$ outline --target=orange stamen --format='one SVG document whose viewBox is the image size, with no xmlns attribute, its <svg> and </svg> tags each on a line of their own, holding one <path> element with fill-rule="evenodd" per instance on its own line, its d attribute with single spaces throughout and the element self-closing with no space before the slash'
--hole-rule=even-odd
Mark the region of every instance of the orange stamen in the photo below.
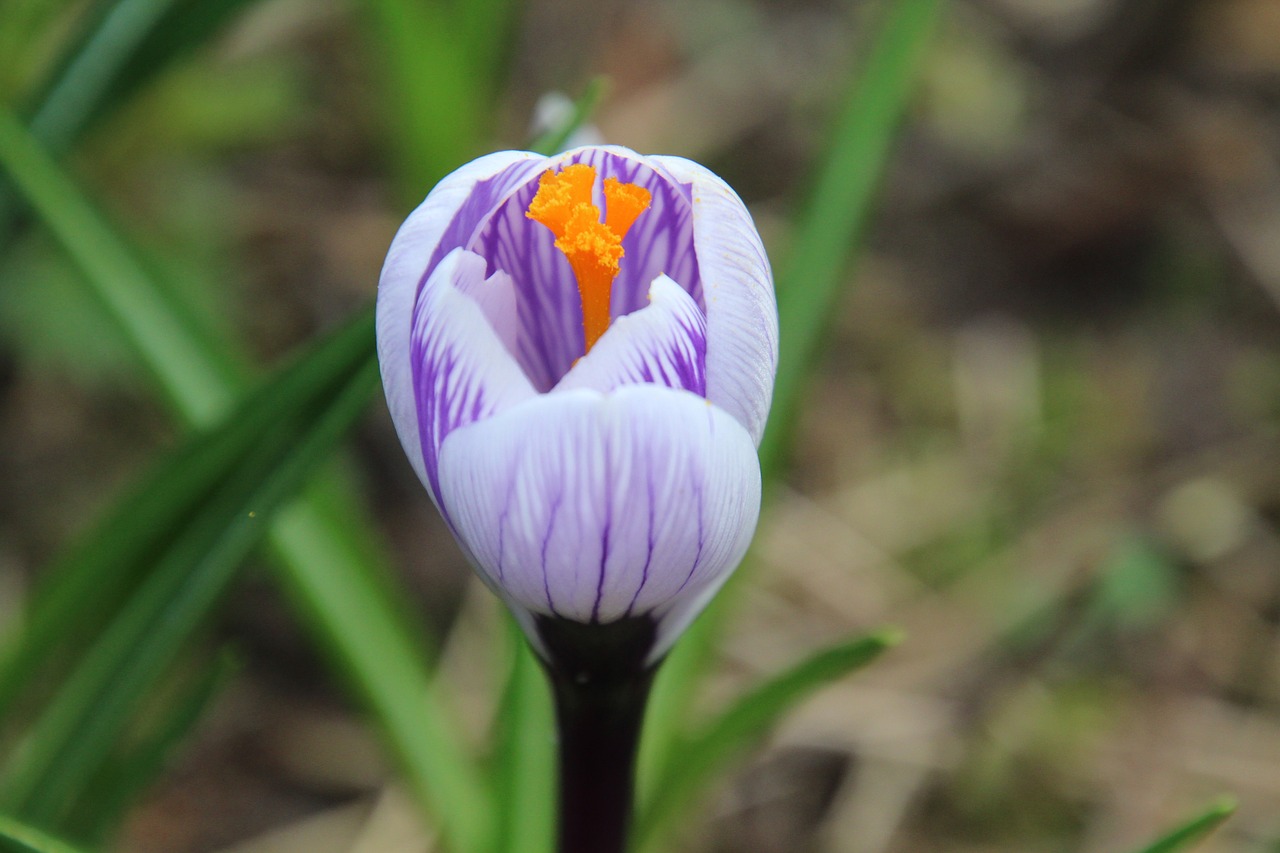
<svg viewBox="0 0 1280 853">
<path fill-rule="evenodd" d="M 567 226 L 563 237 L 555 244 L 567 257 L 576 277 L 582 305 L 584 327 L 585 351 L 589 351 L 610 324 L 611 285 L 620 268 L 619 262 L 623 254 L 620 238 L 599 220 L 599 210 L 593 205 L 585 205 L 576 209 Z"/>
<path fill-rule="evenodd" d="M 558 174 L 548 169 L 540 178 L 538 191 L 531 203 L 526 215 L 549 228 L 557 238 L 562 237 L 569 219 L 575 210 L 582 206 L 591 204 L 591 193 L 595 178 L 595 169 L 585 164 L 576 164 L 566 167 Z"/>
<path fill-rule="evenodd" d="M 567 258 L 576 278 L 582 306 L 585 348 L 587 353 L 611 324 L 611 285 L 619 270 L 623 253 L 621 241 L 636 219 L 651 203 L 651 195 L 645 188 L 608 178 L 604 183 L 607 212 L 606 220 L 601 222 L 600 209 L 590 202 L 596 175 L 595 169 L 585 164 L 573 164 L 556 173 L 549 170 L 541 176 L 538 190 L 526 213 L 527 217 L 544 225 L 556 236 L 555 245 Z"/>
<path fill-rule="evenodd" d="M 652 198 L 651 193 L 643 187 L 636 184 L 622 183 L 612 177 L 604 180 L 604 193 L 606 201 L 606 225 L 618 235 L 619 240 L 623 239 L 640 214 L 650 207 Z"/>
</svg>

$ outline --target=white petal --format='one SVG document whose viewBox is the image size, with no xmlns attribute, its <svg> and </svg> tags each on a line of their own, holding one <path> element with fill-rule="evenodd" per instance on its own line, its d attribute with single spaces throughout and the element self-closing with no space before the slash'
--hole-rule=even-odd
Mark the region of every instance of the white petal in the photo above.
<svg viewBox="0 0 1280 853">
<path fill-rule="evenodd" d="M 692 184 L 694 240 L 707 314 L 707 398 L 737 417 L 758 444 L 764 432 L 777 365 L 778 341 L 777 309 L 769 263 L 754 223 L 740 199 L 724 181 L 700 165 L 679 157 L 653 156 L 647 159 L 660 165 L 680 181 Z"/>
<path fill-rule="evenodd" d="M 433 270 L 414 307 L 408 356 L 411 368 L 409 378 L 414 417 L 410 424 L 395 421 L 403 443 L 415 442 L 423 464 L 418 472 L 447 519 L 451 521 L 440 495 L 438 464 L 440 447 L 452 431 L 501 412 L 537 394 L 487 318 L 480 304 L 466 293 L 491 284 L 501 287 L 501 282 L 484 281 L 485 259 L 462 249 L 455 249 Z M 405 434 L 412 427 L 416 434 Z"/>
<path fill-rule="evenodd" d="M 478 303 L 489 325 L 515 359 L 519 324 L 516 293 L 512 277 L 503 270 L 496 270 L 487 280 L 481 275 L 464 277 L 458 281 L 458 290 Z"/>
<path fill-rule="evenodd" d="M 483 576 L 515 609 L 587 622 L 650 614 L 660 621 L 673 612 L 686 621 L 694 604 L 701 605 L 741 560 L 756 525 L 760 500 L 760 471 L 751 437 L 733 417 L 691 393 L 641 384 L 606 394 L 582 390 L 544 395 L 450 434 L 441 449 L 440 490 L 456 531 Z"/>
<path fill-rule="evenodd" d="M 377 347 L 387 401 L 406 453 L 419 476 L 425 477 L 422 450 L 418 435 L 416 403 L 414 398 L 409 352 L 413 310 L 420 284 L 447 228 L 469 198 L 476 185 L 518 162 L 542 159 L 528 152 L 504 151 L 482 157 L 467 164 L 443 179 L 403 224 L 392 243 L 380 277 L 376 311 Z"/>
<path fill-rule="evenodd" d="M 706 318 L 693 299 L 677 283 L 667 276 L 660 276 L 652 282 L 649 293 L 650 304 L 640 310 L 616 319 L 587 355 L 581 358 L 557 385 L 555 391 L 585 388 L 606 392 L 621 386 L 648 382 L 689 391 L 705 398 Z"/>
</svg>

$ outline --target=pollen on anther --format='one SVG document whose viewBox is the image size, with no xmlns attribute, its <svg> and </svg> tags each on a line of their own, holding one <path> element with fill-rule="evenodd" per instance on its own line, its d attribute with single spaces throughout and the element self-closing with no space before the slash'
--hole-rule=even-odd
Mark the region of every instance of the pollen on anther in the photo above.
<svg viewBox="0 0 1280 853">
<path fill-rule="evenodd" d="M 558 238 L 562 237 L 571 216 L 580 208 L 591 205 L 592 188 L 596 175 L 595 169 L 587 164 L 571 164 L 557 173 L 549 169 L 542 174 L 539 180 L 539 188 L 526 213 L 527 217 L 547 227 Z"/>
<path fill-rule="evenodd" d="M 555 246 L 565 254 L 575 268 L 582 262 L 588 262 L 602 273 L 608 273 L 609 281 L 618 273 L 623 252 L 620 237 L 610 228 L 599 220 L 599 210 L 593 205 L 583 205 L 574 210 Z"/>
<path fill-rule="evenodd" d="M 647 189 L 637 184 L 623 183 L 614 178 L 606 178 L 603 186 L 606 203 L 606 225 L 617 234 L 620 240 L 624 238 L 635 221 L 651 204 L 652 196 Z"/>
</svg>

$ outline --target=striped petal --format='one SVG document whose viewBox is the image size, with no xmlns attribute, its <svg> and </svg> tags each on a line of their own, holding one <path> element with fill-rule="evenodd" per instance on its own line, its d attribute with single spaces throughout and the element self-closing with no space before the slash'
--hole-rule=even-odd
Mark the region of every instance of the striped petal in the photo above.
<svg viewBox="0 0 1280 853">
<path fill-rule="evenodd" d="M 403 442 L 415 437 L 424 462 L 419 473 L 447 520 L 451 522 L 441 491 L 438 460 L 441 446 L 452 431 L 500 413 L 536 394 L 484 311 L 486 306 L 471 295 L 485 287 L 510 288 L 510 281 L 499 272 L 486 281 L 484 259 L 458 248 L 441 260 L 429 277 L 414 308 L 410 350 L 412 388 L 415 405 L 414 424 L 397 424 Z M 413 425 L 417 428 L 417 436 L 406 437 L 403 431 Z M 490 310 L 505 303 L 499 298 L 487 304 Z"/>
<path fill-rule="evenodd" d="M 440 182 L 402 225 L 391 245 L 380 278 L 377 297 L 376 326 L 378 355 L 389 409 L 408 458 L 420 477 L 427 480 L 419 432 L 410 353 L 410 342 L 414 310 L 420 288 L 442 256 L 462 242 L 445 240 L 446 232 L 463 230 L 468 221 L 481 216 L 481 208 L 487 203 L 491 209 L 497 195 L 511 179 L 509 174 L 535 168 L 544 159 L 527 152 L 505 151 L 484 156 L 456 170 Z"/>
<path fill-rule="evenodd" d="M 450 433 L 440 452 L 440 485 L 444 503 L 456 531 L 487 581 L 517 610 L 586 622 L 607 622 L 627 616 L 650 615 L 660 621 L 659 636 L 675 636 L 661 627 L 668 616 L 687 622 L 693 602 L 704 603 L 740 561 L 754 531 L 760 503 L 760 474 L 751 437 L 734 418 L 694 394 L 653 385 L 636 385 L 607 394 L 581 390 L 539 396 L 495 416 Z M 654 657 L 667 650 L 661 642 Z"/>
<path fill-rule="evenodd" d="M 778 355 L 778 331 L 777 310 L 769 263 L 753 220 L 738 196 L 723 180 L 698 164 L 680 157 L 656 156 L 648 158 L 680 181 L 692 185 L 693 237 L 707 317 L 707 399 L 737 417 L 758 444 L 762 436 L 770 404 Z"/>
<path fill-rule="evenodd" d="M 668 276 L 659 276 L 650 287 L 648 305 L 640 310 L 617 319 L 588 354 L 580 359 L 557 385 L 555 391 L 585 388 L 606 392 L 624 385 L 651 383 L 692 392 L 702 397 L 706 397 L 706 327 L 705 316 L 689 294 Z"/>
</svg>

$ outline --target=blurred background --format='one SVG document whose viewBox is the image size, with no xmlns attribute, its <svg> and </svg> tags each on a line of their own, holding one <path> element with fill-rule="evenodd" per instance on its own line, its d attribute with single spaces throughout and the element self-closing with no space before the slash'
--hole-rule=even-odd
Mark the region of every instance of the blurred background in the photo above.
<svg viewBox="0 0 1280 853">
<path fill-rule="evenodd" d="M 747 588 L 707 704 L 851 631 L 901 625 L 908 639 L 883 660 L 807 702 L 720 790 L 680 850 L 898 852 L 1128 850 L 1223 791 L 1238 796 L 1241 811 L 1201 848 L 1208 853 L 1280 851 L 1280 4 L 1272 0 L 952 0 L 931 45 L 867 233 L 803 402 L 785 467 L 761 522 Z M 610 80 L 594 124 L 608 142 L 700 159 L 741 192 L 777 258 L 825 148 L 837 101 L 860 60 L 876 2 L 530 0 L 479 31 L 498 71 L 445 114 L 439 150 L 420 157 L 397 142 L 398 123 L 442 120 L 414 112 L 413 92 L 386 85 L 398 54 L 388 4 L 312 0 L 252 1 L 67 146 L 69 168 L 156 269 L 166 272 L 184 309 L 267 365 L 371 300 L 384 252 L 404 214 L 445 170 L 485 150 L 527 145 L 535 105 L 550 90 L 577 95 L 596 73 Z M 133 852 L 357 850 L 373 824 L 414 837 L 418 829 L 376 743 L 269 577 L 251 571 L 220 611 L 208 642 L 234 641 L 240 668 L 128 821 L 117 846 Z M 181 435 L 57 245 L 33 222 L 18 222 L 0 247 L 0 618 L 11 621 L 44 566 Z M 485 639 L 496 619 L 410 469 L 378 399 L 344 460 L 395 565 L 414 591 L 413 609 L 443 645 L 443 666 L 463 717 L 483 720 Z M 0 97 L 22 107 L 92 4 L 5 0 L 0 10 Z"/>
</svg>

